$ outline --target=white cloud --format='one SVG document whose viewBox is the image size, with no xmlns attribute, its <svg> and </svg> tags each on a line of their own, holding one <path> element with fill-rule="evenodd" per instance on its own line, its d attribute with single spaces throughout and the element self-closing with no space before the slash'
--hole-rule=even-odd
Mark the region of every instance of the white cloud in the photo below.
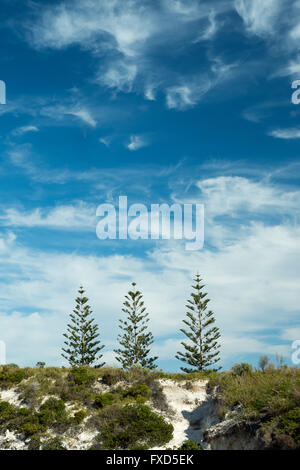
<svg viewBox="0 0 300 470">
<path fill-rule="evenodd" d="M 111 143 L 112 139 L 112 136 L 107 136 L 105 137 L 99 138 L 99 142 L 100 142 L 107 147 L 109 147 Z"/>
<path fill-rule="evenodd" d="M 284 340 L 290 341 L 292 342 L 296 340 L 300 340 L 300 327 L 295 326 L 294 328 L 288 328 L 284 329 L 281 335 L 281 338 Z"/>
<path fill-rule="evenodd" d="M 230 64 L 226 64 L 219 57 L 215 56 L 211 58 L 210 70 L 206 73 L 202 75 L 198 75 L 183 79 L 179 85 L 168 87 L 166 90 L 166 103 L 168 108 L 171 109 L 185 110 L 194 106 L 211 90 L 220 84 L 224 84 L 227 80 L 234 77 L 238 70 L 236 63 Z"/>
<path fill-rule="evenodd" d="M 142 136 L 136 135 L 131 135 L 129 144 L 127 146 L 128 149 L 132 151 L 135 151 L 148 145 L 148 143 L 146 139 Z"/>
<path fill-rule="evenodd" d="M 231 177 L 219 176 L 221 177 L 212 178 L 199 181 L 197 185 L 201 192 L 201 196 L 203 197 L 208 211 L 214 217 L 227 214 L 231 214 L 232 217 L 236 217 L 238 213 L 245 217 L 247 213 L 265 214 L 272 213 L 272 216 L 279 213 L 298 214 L 300 206 L 300 191 L 284 191 L 279 187 L 270 183 L 264 183 L 260 181 L 256 181 L 243 177 Z"/>
<path fill-rule="evenodd" d="M 220 239 L 217 249 L 189 253 L 183 250 L 180 244 L 157 243 L 145 258 L 121 255 L 101 255 L 101 240 L 99 244 L 100 254 L 84 255 L 75 252 L 71 254 L 32 249 L 17 240 L 13 234 L 0 238 L 0 263 L 1 303 L 0 328 L 2 339 L 7 342 L 9 361 L 33 363 L 40 359 L 55 364 L 60 363 L 59 351 L 62 341 L 61 335 L 66 325 L 68 313 L 72 310 L 77 288 L 82 282 L 86 288 L 107 351 L 107 357 L 112 358 L 112 350 L 115 344 L 117 321 L 121 314 L 121 303 L 131 281 L 136 280 L 144 295 L 151 319 L 151 326 L 157 341 L 154 348 L 165 359 L 173 355 L 181 339 L 178 335 L 185 312 L 185 301 L 190 292 L 191 278 L 198 270 L 202 274 L 217 321 L 222 333 L 222 356 L 227 360 L 238 355 L 241 361 L 247 354 L 276 353 L 287 354 L 294 324 L 298 329 L 299 299 L 300 228 L 297 217 L 299 210 L 299 192 L 290 191 L 263 181 L 253 181 L 246 178 L 211 178 L 198 183 L 198 200 L 207 206 L 206 219 L 209 226 L 206 243 L 214 243 L 214 239 Z M 41 222 L 40 214 L 33 214 L 32 226 Z M 49 221 L 54 224 L 53 218 L 60 223 L 62 216 L 56 217 L 49 211 Z M 272 329 L 272 339 L 268 335 L 268 329 Z M 259 220 L 262 213 L 264 224 Z M 281 216 L 274 221 L 274 215 Z M 267 219 L 271 213 L 272 221 Z"/>
<path fill-rule="evenodd" d="M 29 132 L 37 132 L 39 131 L 38 127 L 31 125 L 27 125 L 29 126 L 22 126 L 14 130 L 13 133 L 15 135 L 22 135 Z"/>
<path fill-rule="evenodd" d="M 130 64 L 123 60 L 123 61 L 119 60 L 118 62 L 112 63 L 104 73 L 99 72 L 97 77 L 97 81 L 101 83 L 110 88 L 115 88 L 119 91 L 131 91 L 137 74 L 137 65 L 133 64 Z"/>
<path fill-rule="evenodd" d="M 213 39 L 216 34 L 218 30 L 218 24 L 216 18 L 216 14 L 215 10 L 211 10 L 208 16 L 208 25 L 204 29 L 197 37 L 193 42 L 196 43 L 201 41 L 205 41 Z"/>
<path fill-rule="evenodd" d="M 171 87 L 167 89 L 167 94 L 166 99 L 168 108 L 173 109 L 185 109 L 188 107 L 194 106 L 196 104 L 196 100 L 194 99 L 192 90 L 187 84 L 182 86 L 177 86 Z"/>
<path fill-rule="evenodd" d="M 96 119 L 92 116 L 92 112 L 88 108 L 88 107 L 83 105 L 70 103 L 71 104 L 65 103 L 61 103 L 63 104 L 45 105 L 40 111 L 41 116 L 45 116 L 57 121 L 61 120 L 65 120 L 66 116 L 74 116 L 80 121 L 92 127 L 96 127 L 97 123 Z"/>
<path fill-rule="evenodd" d="M 96 208 L 82 202 L 69 205 L 58 206 L 50 209 L 44 208 L 45 209 L 37 208 L 29 212 L 28 212 L 13 208 L 4 209 L 0 215 L 0 225 L 7 227 L 40 227 L 56 229 L 73 230 L 91 230 L 95 229 L 96 221 Z"/>
<path fill-rule="evenodd" d="M 300 137 L 300 128 L 288 128 L 284 129 L 276 129 L 269 132 L 269 135 L 276 138 L 288 140 L 291 139 L 299 139 Z"/>
<path fill-rule="evenodd" d="M 184 110 L 191 107 L 195 106 L 200 99 L 210 90 L 212 85 L 210 79 L 199 79 L 199 84 L 187 84 L 176 86 L 169 87 L 166 91 L 166 101 L 168 109 L 173 109 Z"/>
<path fill-rule="evenodd" d="M 275 26 L 280 10 L 281 4 L 280 0 L 235 0 L 235 7 L 238 13 L 243 20 L 248 31 L 251 33 L 259 35 L 270 34 L 275 34 Z"/>
<path fill-rule="evenodd" d="M 77 45 L 93 54 L 98 65 L 95 81 L 117 91 L 130 92 L 135 91 L 139 93 L 143 90 L 146 99 L 151 100 L 155 98 L 154 90 L 159 87 L 168 95 L 167 102 L 175 101 L 170 95 L 176 93 L 183 97 L 182 101 L 184 109 L 184 100 L 188 101 L 188 106 L 196 101 L 185 96 L 187 92 L 179 89 L 185 85 L 174 83 L 173 73 L 168 74 L 167 68 L 155 63 L 151 51 L 153 46 L 172 47 L 176 50 L 176 39 L 179 31 L 186 36 L 180 47 L 188 47 L 199 40 L 212 39 L 218 30 L 217 16 L 230 9 L 230 2 L 211 1 L 209 3 L 191 0 L 183 2 L 178 0 L 160 0 L 156 7 L 150 2 L 114 0 L 77 0 L 73 2 L 65 1 L 58 5 L 50 6 L 37 16 L 34 22 L 27 24 L 28 40 L 36 48 L 49 48 L 59 49 Z M 193 94 L 201 96 L 203 84 L 195 84 Z M 198 20 L 201 31 L 200 37 L 195 25 Z"/>
<path fill-rule="evenodd" d="M 85 123 L 91 126 L 92 127 L 96 127 L 97 123 L 97 121 L 92 117 L 91 112 L 87 109 L 74 109 L 72 110 L 67 110 L 66 109 L 65 114 L 70 114 L 80 119 Z"/>
</svg>

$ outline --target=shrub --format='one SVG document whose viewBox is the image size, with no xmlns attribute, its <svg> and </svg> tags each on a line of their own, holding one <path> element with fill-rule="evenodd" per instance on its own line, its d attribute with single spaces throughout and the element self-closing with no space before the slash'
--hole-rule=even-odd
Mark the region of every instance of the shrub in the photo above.
<svg viewBox="0 0 300 470">
<path fill-rule="evenodd" d="M 43 425 L 48 427 L 56 423 L 63 423 L 67 421 L 67 414 L 64 401 L 53 398 L 49 398 L 40 408 L 40 412 L 38 414 L 39 422 Z"/>
<path fill-rule="evenodd" d="M 42 446 L 42 450 L 66 450 L 62 443 L 62 442 L 57 436 L 56 438 L 50 439 L 43 444 Z"/>
<path fill-rule="evenodd" d="M 115 395 L 109 392 L 107 393 L 96 395 L 95 399 L 94 404 L 97 408 L 104 408 L 105 406 L 112 405 L 116 400 Z"/>
<path fill-rule="evenodd" d="M 101 379 L 103 383 L 109 386 L 115 385 L 117 383 L 126 379 L 126 374 L 122 369 L 112 368 L 105 368 L 102 375 Z"/>
<path fill-rule="evenodd" d="M 74 415 L 74 420 L 76 424 L 79 424 L 83 421 L 86 416 L 86 412 L 83 410 L 81 410 L 77 412 Z"/>
<path fill-rule="evenodd" d="M 40 437 L 36 436 L 32 436 L 28 444 L 28 450 L 40 450 L 41 444 L 41 442 Z"/>
<path fill-rule="evenodd" d="M 78 368 L 74 368 L 69 372 L 68 377 L 69 382 L 73 382 L 77 385 L 88 385 L 92 383 L 95 379 L 94 375 L 90 373 L 88 369 L 84 367 L 76 367 Z"/>
<path fill-rule="evenodd" d="M 176 450 L 182 450 L 180 451 L 189 450 L 202 450 L 202 446 L 193 440 L 189 440 L 185 442 Z"/>
<path fill-rule="evenodd" d="M 29 437 L 41 432 L 45 432 L 45 428 L 39 421 L 38 417 L 35 413 L 34 415 L 30 415 L 23 420 L 21 422 L 17 428 L 17 431 L 23 434 L 27 437 Z"/>
<path fill-rule="evenodd" d="M 151 393 L 149 387 L 144 383 L 140 384 L 137 384 L 132 386 L 124 393 L 124 397 L 127 398 L 127 397 L 135 399 L 138 403 L 143 403 L 149 399 L 151 395 Z"/>
<path fill-rule="evenodd" d="M 235 364 L 231 369 L 232 374 L 236 376 L 240 376 L 244 374 L 248 374 L 252 372 L 252 368 L 251 364 L 246 363 L 243 363 L 239 364 Z"/>
<path fill-rule="evenodd" d="M 292 437 L 298 443 L 296 444 L 300 444 L 300 407 L 294 408 L 296 409 L 291 410 L 282 416 L 280 420 L 280 424 L 279 426 L 282 432 Z"/>
<path fill-rule="evenodd" d="M 0 402 L 0 424 L 4 423 L 12 419 L 16 416 L 16 408 L 8 402 L 3 401 L 5 402 Z"/>
<path fill-rule="evenodd" d="M 0 386 L 7 386 L 20 383 L 22 380 L 26 378 L 26 373 L 24 369 L 19 369 L 18 366 L 13 365 L 13 367 L 8 365 L 4 366 L 0 369 Z"/>
<path fill-rule="evenodd" d="M 39 361 L 36 363 L 36 367 L 39 368 L 43 369 L 45 366 L 46 365 L 45 362 Z"/>
<path fill-rule="evenodd" d="M 141 404 L 137 405 L 127 405 L 120 409 L 118 417 L 107 422 L 103 429 L 99 438 L 104 449 L 145 449 L 157 445 L 163 445 L 172 439 L 173 433 L 173 426 L 169 424 L 160 416 L 155 413 L 147 406 Z"/>
</svg>

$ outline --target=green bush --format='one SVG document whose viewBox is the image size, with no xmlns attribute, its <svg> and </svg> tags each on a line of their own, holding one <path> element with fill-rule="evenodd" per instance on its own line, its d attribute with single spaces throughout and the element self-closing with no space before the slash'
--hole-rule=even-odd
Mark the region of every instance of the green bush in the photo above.
<svg viewBox="0 0 300 470">
<path fill-rule="evenodd" d="M 12 365 L 14 366 L 5 365 L 7 366 L 3 366 L 0 370 L 0 386 L 7 386 L 20 383 L 21 381 L 25 379 L 27 375 L 25 370 L 23 369 L 19 369 L 18 366 Z"/>
<path fill-rule="evenodd" d="M 252 372 L 252 368 L 251 364 L 245 363 L 240 363 L 242 364 L 237 364 L 233 365 L 231 369 L 231 373 L 236 376 L 240 376 L 244 374 L 248 374 Z"/>
<path fill-rule="evenodd" d="M 144 403 L 146 401 L 150 398 L 151 394 L 149 387 L 144 383 L 140 384 L 137 384 L 132 386 L 124 393 L 124 397 L 127 398 L 132 398 L 136 400 L 136 401 L 140 403 Z"/>
<path fill-rule="evenodd" d="M 103 408 L 106 406 L 112 405 L 116 400 L 116 398 L 114 394 L 107 392 L 107 393 L 96 395 L 94 402 L 95 407 L 99 408 Z"/>
<path fill-rule="evenodd" d="M 283 415 L 280 420 L 280 424 L 279 426 L 282 432 L 292 437 L 297 443 L 298 444 L 300 444 L 300 407 L 298 407 L 292 410 L 291 410 Z"/>
<path fill-rule="evenodd" d="M 90 384 L 95 380 L 95 376 L 94 375 L 90 373 L 88 369 L 84 367 L 76 367 L 78 368 L 74 368 L 69 372 L 68 377 L 69 382 L 73 382 L 77 385 L 85 385 L 85 386 Z"/>
<path fill-rule="evenodd" d="M 38 361 L 36 364 L 36 367 L 42 369 L 45 367 L 46 363 L 42 361 Z"/>
<path fill-rule="evenodd" d="M 36 435 L 37 436 L 33 435 L 35 436 L 32 436 L 28 444 L 28 450 L 40 450 L 41 446 L 41 441 L 40 437 Z"/>
<path fill-rule="evenodd" d="M 15 417 L 17 412 L 15 407 L 8 402 L 7 402 L 3 401 L 5 402 L 0 402 L 0 424 L 4 423 L 14 418 Z"/>
<path fill-rule="evenodd" d="M 65 403 L 61 400 L 54 398 L 49 398 L 40 408 L 38 415 L 39 422 L 43 425 L 48 427 L 54 424 L 66 422 L 68 418 L 65 406 Z"/>
<path fill-rule="evenodd" d="M 165 444 L 171 440 L 173 435 L 173 426 L 169 424 L 160 416 L 155 413 L 147 406 L 141 404 L 137 405 L 127 405 L 119 409 L 119 416 L 106 423 L 103 428 L 99 439 L 104 449 L 147 449 L 153 446 Z"/>
<path fill-rule="evenodd" d="M 45 427 L 41 424 L 36 414 L 34 414 L 24 418 L 20 423 L 17 428 L 13 429 L 20 433 L 24 434 L 27 437 L 33 436 L 38 433 L 42 433 L 45 431 Z"/>
<path fill-rule="evenodd" d="M 76 424 L 79 424 L 83 421 L 86 416 L 86 412 L 83 410 L 81 410 L 77 412 L 74 415 L 74 420 Z"/>
<path fill-rule="evenodd" d="M 189 450 L 202 450 L 202 446 L 193 440 L 189 440 L 185 442 L 176 450 L 182 450 L 180 451 Z"/>
<path fill-rule="evenodd" d="M 119 382 L 122 381 L 126 380 L 126 372 L 121 369 L 115 368 L 104 368 L 103 371 L 101 378 L 102 382 L 107 385 L 110 386 L 114 385 Z"/>
<path fill-rule="evenodd" d="M 48 441 L 44 442 L 42 446 L 42 450 L 66 450 L 62 443 L 62 442 L 59 438 L 55 437 L 57 438 L 49 439 Z"/>
</svg>

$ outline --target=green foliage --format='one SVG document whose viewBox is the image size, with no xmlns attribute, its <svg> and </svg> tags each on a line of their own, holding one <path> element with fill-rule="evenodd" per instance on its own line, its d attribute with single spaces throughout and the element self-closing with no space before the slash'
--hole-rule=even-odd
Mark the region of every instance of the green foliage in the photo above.
<svg viewBox="0 0 300 470">
<path fill-rule="evenodd" d="M 121 388 L 115 390 L 114 393 L 106 392 L 108 393 L 99 394 L 95 396 L 94 404 L 96 408 L 103 408 L 111 405 L 115 403 L 125 403 L 129 401 L 134 401 L 138 403 L 143 403 L 147 401 L 151 396 L 151 392 L 149 388 L 146 384 L 138 384 L 133 385 L 129 388 L 125 390 Z"/>
<path fill-rule="evenodd" d="M 84 420 L 86 416 L 86 412 L 83 410 L 79 410 L 81 411 L 77 411 L 74 415 L 74 420 L 76 424 L 81 424 L 83 420 Z"/>
<path fill-rule="evenodd" d="M 24 434 L 26 438 L 27 437 L 33 436 L 38 433 L 43 433 L 46 429 L 44 425 L 40 423 L 39 416 L 36 414 L 29 414 L 28 416 L 24 416 L 24 420 L 20 420 L 19 426 L 14 429 L 16 429 L 18 433 Z"/>
<path fill-rule="evenodd" d="M 0 387 L 5 387 L 19 383 L 27 377 L 27 374 L 25 369 L 19 369 L 18 366 L 14 365 L 5 365 L 0 368 Z"/>
<path fill-rule="evenodd" d="M 210 300 L 206 298 L 207 294 L 203 292 L 204 285 L 200 285 L 202 280 L 197 273 L 195 280 L 195 285 L 191 287 L 195 290 L 191 294 L 191 299 L 188 300 L 186 306 L 188 310 L 186 314 L 187 318 L 182 321 L 189 328 L 181 330 L 188 339 L 190 343 L 182 342 L 185 352 L 177 352 L 176 358 L 181 361 L 189 365 L 191 367 L 181 367 L 181 370 L 187 373 L 198 371 L 202 371 L 214 365 L 220 360 L 219 353 L 220 346 L 218 342 L 220 335 L 219 329 L 213 325 L 215 322 L 214 314 L 211 310 L 207 310 L 207 305 Z"/>
<path fill-rule="evenodd" d="M 235 375 L 229 372 L 225 372 L 212 376 L 210 380 L 210 386 L 214 387 L 217 386 L 222 397 L 223 404 L 229 410 L 238 405 L 242 405 L 245 414 L 254 417 L 260 417 L 262 414 L 270 417 L 275 416 L 279 416 L 299 406 L 300 372 L 299 368 L 291 368 L 287 369 L 268 369 L 263 372 L 257 371 L 247 374 Z"/>
<path fill-rule="evenodd" d="M 281 416 L 279 425 L 281 432 L 290 436 L 296 441 L 299 446 L 300 444 L 300 407 L 298 407 L 294 409 L 289 411 L 282 416 Z"/>
<path fill-rule="evenodd" d="M 109 386 L 110 386 L 114 385 L 120 381 L 125 380 L 126 380 L 126 372 L 121 369 L 117 368 L 111 368 L 105 368 L 105 372 L 103 373 L 101 378 L 103 383 Z"/>
<path fill-rule="evenodd" d="M 43 433 L 50 427 L 55 427 L 61 424 L 68 424 L 68 416 L 66 411 L 64 401 L 50 398 L 41 406 L 39 411 L 37 412 L 32 409 L 15 407 L 7 402 L 0 402 L 0 427 L 3 429 L 9 429 L 19 433 L 21 433 L 28 437 Z"/>
<path fill-rule="evenodd" d="M 91 384 L 95 379 L 94 375 L 90 373 L 88 369 L 84 367 L 77 367 L 79 368 L 74 368 L 69 372 L 68 377 L 69 382 L 73 383 L 77 385 L 84 385 L 86 386 Z"/>
<path fill-rule="evenodd" d="M 33 435 L 30 440 L 28 444 L 28 450 L 40 450 L 42 444 L 41 441 L 40 437 L 37 435 Z"/>
<path fill-rule="evenodd" d="M 140 404 L 138 405 L 127 405 L 119 409 L 119 414 L 105 424 L 99 437 L 102 444 L 102 448 L 107 449 L 147 449 L 153 446 L 164 445 L 172 439 L 173 433 L 173 426 L 165 421 L 162 417 L 151 411 L 149 407 Z"/>
<path fill-rule="evenodd" d="M 67 414 L 65 404 L 63 401 L 55 398 L 50 398 L 40 407 L 40 411 L 38 414 L 39 421 L 43 426 L 49 427 L 54 424 L 65 423 L 68 417 Z"/>
<path fill-rule="evenodd" d="M 39 368 L 44 368 L 46 364 L 46 363 L 42 361 L 38 361 L 36 364 L 36 367 Z"/>
<path fill-rule="evenodd" d="M 104 347 L 104 345 L 99 346 L 100 342 L 98 339 L 99 335 L 98 330 L 98 326 L 94 324 L 94 319 L 89 317 L 92 312 L 90 306 L 87 304 L 88 298 L 84 296 L 85 291 L 81 286 L 78 291 L 79 295 L 76 299 L 76 304 L 75 308 L 70 316 L 71 322 L 67 326 L 67 332 L 63 336 L 67 339 L 64 343 L 66 347 L 62 349 L 62 355 L 69 363 L 72 366 L 97 365 L 95 366 L 101 367 L 105 364 L 97 362 L 104 356 L 100 352 Z"/>
<path fill-rule="evenodd" d="M 14 418 L 16 414 L 16 412 L 15 407 L 8 402 L 2 401 L 4 402 L 0 402 L 0 424 L 4 423 Z"/>
<path fill-rule="evenodd" d="M 231 373 L 236 376 L 240 376 L 244 374 L 249 374 L 252 372 L 252 368 L 251 364 L 245 363 L 240 363 L 242 364 L 237 364 L 233 365 L 231 369 Z"/>
<path fill-rule="evenodd" d="M 116 350 L 117 357 L 116 358 L 121 364 L 124 369 L 128 369 L 134 366 L 138 365 L 144 368 L 152 369 L 156 368 L 155 362 L 158 357 L 149 357 L 150 347 L 154 340 L 153 336 L 151 332 L 147 332 L 149 319 L 149 315 L 146 311 L 144 304 L 143 297 L 140 291 L 136 290 L 136 284 L 132 283 L 133 289 L 126 294 L 122 310 L 127 316 L 126 320 L 119 320 L 119 326 L 123 333 L 117 337 L 121 348 Z"/>
<path fill-rule="evenodd" d="M 109 393 L 100 394 L 96 395 L 94 403 L 95 407 L 100 408 L 104 408 L 105 406 L 112 405 L 116 400 L 116 396 L 112 393 L 107 392 Z"/>
<path fill-rule="evenodd" d="M 193 440 L 189 440 L 185 442 L 176 450 L 184 451 L 187 450 L 202 450 L 202 446 Z"/>
<path fill-rule="evenodd" d="M 66 450 L 62 443 L 61 438 L 60 440 L 57 436 L 56 438 L 50 439 L 44 443 L 43 442 L 42 449 L 43 450 L 53 450 L 57 451 L 58 450 Z"/>
<path fill-rule="evenodd" d="M 149 388 L 146 384 L 142 383 L 143 384 L 137 384 L 132 386 L 124 393 L 124 397 L 132 398 L 139 403 L 143 403 L 147 401 L 150 397 L 151 396 L 151 392 Z"/>
</svg>

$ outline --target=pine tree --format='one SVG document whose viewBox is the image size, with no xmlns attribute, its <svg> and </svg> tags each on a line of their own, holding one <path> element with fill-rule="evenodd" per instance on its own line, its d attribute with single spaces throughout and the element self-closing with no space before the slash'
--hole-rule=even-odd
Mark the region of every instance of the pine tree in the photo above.
<svg viewBox="0 0 300 470">
<path fill-rule="evenodd" d="M 62 348 L 62 355 L 69 363 L 72 367 L 88 365 L 89 366 L 101 367 L 106 363 L 97 363 L 104 356 L 100 352 L 104 347 L 104 345 L 99 346 L 100 342 L 98 339 L 99 335 L 98 330 L 98 326 L 94 323 L 94 319 L 89 316 L 92 314 L 91 307 L 87 304 L 88 298 L 84 296 L 85 292 L 81 285 L 78 291 L 79 296 L 76 299 L 76 304 L 75 308 L 70 316 L 71 322 L 67 326 L 67 332 L 63 335 L 66 339 L 65 344 L 67 348 Z"/>
<path fill-rule="evenodd" d="M 133 288 L 125 297 L 122 310 L 127 316 L 126 320 L 119 320 L 119 326 L 123 333 L 118 336 L 118 341 L 122 348 L 114 351 L 117 355 L 116 359 L 121 363 L 123 368 L 126 369 L 138 365 L 145 368 L 152 369 L 156 368 L 155 362 L 158 357 L 149 357 L 150 347 L 154 340 L 152 333 L 147 331 L 149 319 L 144 304 L 143 297 L 140 291 L 136 290 L 136 283 L 132 283 Z"/>
<path fill-rule="evenodd" d="M 194 291 L 191 294 L 191 299 L 188 300 L 186 306 L 188 310 L 186 314 L 187 319 L 184 319 L 183 322 L 189 329 L 180 329 L 190 341 L 189 344 L 184 342 L 181 343 L 186 351 L 182 352 L 177 352 L 176 358 L 188 364 L 192 368 L 180 367 L 185 372 L 202 371 L 215 364 L 220 360 L 219 353 L 220 355 L 218 340 L 220 336 L 219 328 L 212 326 L 215 322 L 214 314 L 211 310 L 207 310 L 207 305 L 210 300 L 206 298 L 207 294 L 203 292 L 204 285 L 201 285 L 202 280 L 198 273 L 194 279 L 195 283 L 192 287 Z M 220 370 L 218 368 L 213 370 Z"/>
</svg>

